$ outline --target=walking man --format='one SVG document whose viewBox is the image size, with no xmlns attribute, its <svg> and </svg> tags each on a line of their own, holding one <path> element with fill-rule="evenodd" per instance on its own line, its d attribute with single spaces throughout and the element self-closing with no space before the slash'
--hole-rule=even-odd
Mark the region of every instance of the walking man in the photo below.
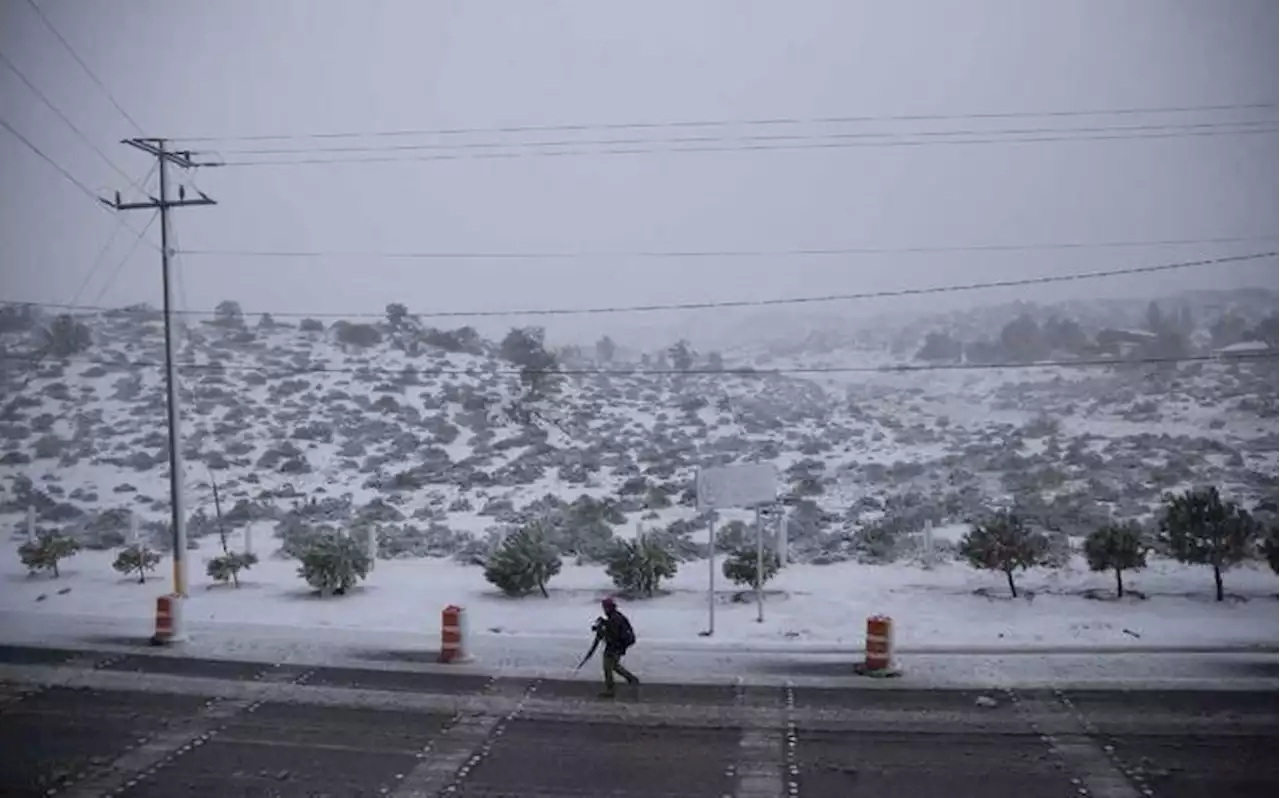
<svg viewBox="0 0 1280 798">
<path fill-rule="evenodd" d="M 604 690 L 600 697 L 611 698 L 615 696 L 615 674 L 622 676 L 632 688 L 637 688 L 641 681 L 621 664 L 621 660 L 629 648 L 637 641 L 632 625 L 625 615 L 619 611 L 615 600 L 610 597 L 603 600 L 601 605 L 605 615 L 593 624 L 595 639 L 582 664 L 588 662 L 602 641 L 604 642 L 603 664 Z"/>
</svg>

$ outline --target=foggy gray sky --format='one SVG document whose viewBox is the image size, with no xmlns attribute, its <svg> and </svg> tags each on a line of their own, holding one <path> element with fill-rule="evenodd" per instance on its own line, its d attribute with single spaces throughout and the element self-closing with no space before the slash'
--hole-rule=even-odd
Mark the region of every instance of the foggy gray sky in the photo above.
<svg viewBox="0 0 1280 798">
<path fill-rule="evenodd" d="M 245 167 L 200 170 L 194 181 L 221 204 L 176 213 L 179 248 L 371 251 L 629 251 L 944 246 L 1272 235 L 1271 240 L 1202 246 L 1057 251 L 901 253 L 843 257 L 721 259 L 415 260 L 183 257 L 184 303 L 199 309 L 233 297 L 250 310 L 373 311 L 400 300 L 414 311 L 694 301 L 859 291 L 1141 265 L 1276 248 L 1277 135 L 1268 134 L 1011 144 L 906 146 Z M 40 6 L 148 135 L 213 137 L 449 127 L 1021 112 L 1275 102 L 1277 95 L 1277 9 L 1271 0 L 1089 0 L 1067 3 L 990 0 L 748 2 L 744 0 L 417 2 L 410 0 L 118 0 L 108 3 L 42 0 Z M 118 222 L 0 129 L 0 253 L 4 298 L 68 303 Z M 0 49 L 128 173 L 140 179 L 151 163 L 116 141 L 136 134 L 22 0 L 0 0 Z M 6 68 L 0 67 L 0 115 L 93 190 L 125 189 L 125 184 Z M 890 132 L 1193 123 L 1276 118 L 1267 110 L 1187 114 L 940 121 L 713 129 L 712 134 Z M 156 251 L 141 248 L 108 280 L 134 236 L 122 229 L 79 302 L 160 301 Z M 1278 282 L 1273 261 L 1072 287 L 1073 296 Z M 565 134 L 475 135 L 440 138 L 192 143 L 216 149 L 558 139 Z M 675 129 L 582 132 L 584 139 L 666 137 L 709 131 Z M 581 319 L 592 330 L 619 328 L 639 317 Z M 884 312 L 895 305 L 821 306 L 827 313 Z M 148 216 L 134 211 L 127 222 L 140 229 Z"/>
</svg>

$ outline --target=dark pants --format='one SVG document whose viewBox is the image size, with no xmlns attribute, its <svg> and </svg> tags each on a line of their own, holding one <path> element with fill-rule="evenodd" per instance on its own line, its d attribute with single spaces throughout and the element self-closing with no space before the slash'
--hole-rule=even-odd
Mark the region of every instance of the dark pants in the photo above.
<svg viewBox="0 0 1280 798">
<path fill-rule="evenodd" d="M 605 688 L 606 692 L 612 692 L 615 688 L 615 673 L 621 676 L 630 684 L 637 684 L 638 678 L 621 664 L 622 652 L 614 651 L 606 651 L 602 657 Z"/>
</svg>

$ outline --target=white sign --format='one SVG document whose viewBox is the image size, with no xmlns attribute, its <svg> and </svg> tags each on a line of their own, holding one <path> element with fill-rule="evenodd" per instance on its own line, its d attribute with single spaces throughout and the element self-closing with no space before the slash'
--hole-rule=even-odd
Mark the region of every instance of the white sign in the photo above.
<svg viewBox="0 0 1280 798">
<path fill-rule="evenodd" d="M 699 510 L 734 508 L 748 508 L 777 501 L 777 470 L 772 464 L 745 464 L 740 465 L 699 469 L 697 473 L 697 502 Z"/>
</svg>

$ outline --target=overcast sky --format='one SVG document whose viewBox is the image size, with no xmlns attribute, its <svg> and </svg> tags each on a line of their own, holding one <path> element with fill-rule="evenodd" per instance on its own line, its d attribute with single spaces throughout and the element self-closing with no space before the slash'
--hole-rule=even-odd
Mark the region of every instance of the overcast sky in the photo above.
<svg viewBox="0 0 1280 798">
<path fill-rule="evenodd" d="M 1277 212 L 1277 133 L 1225 135 L 1224 123 L 1276 119 L 1275 107 L 1182 113 L 1045 116 L 1044 112 L 1276 103 L 1277 11 L 1275 0 L 1082 0 L 1060 3 L 1019 0 L 769 0 L 553 1 L 301 0 L 39 0 L 40 7 L 142 130 L 134 130 L 23 0 L 0 0 L 0 50 L 115 163 L 137 181 L 152 164 L 117 141 L 129 135 L 218 138 L 185 144 L 226 160 L 391 157 L 388 162 L 242 166 L 199 170 L 193 181 L 220 204 L 174 212 L 179 249 L 223 250 L 603 253 L 572 259 L 249 258 L 191 254 L 181 257 L 182 303 L 194 309 L 234 297 L 249 311 L 376 311 L 392 300 L 418 311 L 631 304 L 790 296 L 910 287 L 1123 267 L 1274 249 Z M 160 299 L 158 255 L 141 247 L 116 270 L 135 235 L 0 128 L 0 253 L 4 299 L 109 304 Z M 0 65 L 0 116 L 89 188 L 103 193 L 128 186 L 6 67 Z M 890 252 L 834 257 L 635 258 L 625 252 L 932 247 L 1250 237 L 1252 241 L 1183 246 L 1007 251 Z M 1076 295 L 1244 284 L 1277 286 L 1275 259 L 1074 287 Z M 789 124 L 261 140 L 236 137 L 422 129 L 780 119 L 803 120 Z M 1170 124 L 1213 135 L 1059 141 L 949 144 L 939 131 L 1134 127 L 1167 134 Z M 665 142 L 617 147 L 669 150 L 677 137 L 704 137 L 725 151 L 539 156 L 530 148 L 486 149 L 475 144 L 624 139 Z M 763 135 L 796 135 L 791 149 L 746 149 Z M 422 160 L 423 155 L 513 152 L 523 157 Z M 308 149 L 289 156 L 243 155 L 237 149 Z M 138 210 L 123 221 L 140 230 L 149 216 Z M 831 138 L 858 133 L 890 133 L 889 139 Z M 906 115 L 952 115 L 948 120 L 884 119 Z M 357 146 L 382 150 L 335 153 L 315 149 Z M 869 309 L 864 303 L 823 309 L 851 313 Z M 832 117 L 874 117 L 870 122 L 821 122 Z M 593 329 L 610 328 L 615 321 L 591 317 Z M 1026 117 L 973 118 L 1006 111 Z"/>
</svg>

